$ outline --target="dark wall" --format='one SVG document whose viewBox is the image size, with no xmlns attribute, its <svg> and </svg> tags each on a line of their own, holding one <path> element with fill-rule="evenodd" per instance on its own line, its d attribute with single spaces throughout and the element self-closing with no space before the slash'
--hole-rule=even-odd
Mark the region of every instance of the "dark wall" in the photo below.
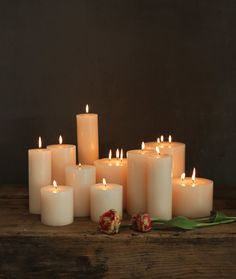
<svg viewBox="0 0 236 279">
<path fill-rule="evenodd" d="M 236 130 L 235 120 L 236 90 L 236 0 L 201 1 L 187 0 L 100 1 L 76 0 L 38 1 L 1 1 L 0 8 L 0 125 L 1 129 L 0 138 L 0 179 L 2 183 L 27 183 L 27 149 L 36 146 L 38 135 L 42 136 L 45 144 L 56 143 L 60 132 L 67 143 L 76 143 L 75 114 L 84 111 L 85 105 L 89 103 L 92 111 L 99 113 L 100 121 L 100 156 L 105 155 L 110 147 L 122 147 L 126 150 L 139 147 L 142 140 L 154 140 L 158 135 L 171 133 L 174 139 L 185 142 L 187 146 L 187 168 L 189 172 L 195 165 L 199 176 L 213 178 L 218 186 L 229 187 L 234 186 L 235 180 Z"/>
</svg>

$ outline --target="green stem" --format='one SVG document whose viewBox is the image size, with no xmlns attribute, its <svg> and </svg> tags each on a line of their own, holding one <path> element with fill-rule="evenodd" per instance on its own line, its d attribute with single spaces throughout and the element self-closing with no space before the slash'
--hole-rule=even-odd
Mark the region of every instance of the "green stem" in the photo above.
<svg viewBox="0 0 236 279">
<path fill-rule="evenodd" d="M 196 228 L 205 227 L 217 225 L 221 224 L 225 224 L 235 222 L 236 219 L 234 218 L 232 219 L 231 217 L 230 219 L 222 221 L 209 223 L 202 223 L 196 224 Z"/>
</svg>

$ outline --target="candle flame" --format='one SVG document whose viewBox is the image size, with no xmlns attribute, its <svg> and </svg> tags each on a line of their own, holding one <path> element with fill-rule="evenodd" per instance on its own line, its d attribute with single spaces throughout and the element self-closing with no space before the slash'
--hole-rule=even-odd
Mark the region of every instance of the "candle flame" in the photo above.
<svg viewBox="0 0 236 279">
<path fill-rule="evenodd" d="M 109 153 L 108 157 L 110 161 L 112 158 L 112 150 L 110 148 Z"/>
<path fill-rule="evenodd" d="M 78 166 L 80 167 L 78 168 L 81 168 L 82 164 L 80 162 Z"/>
<path fill-rule="evenodd" d="M 105 178 L 104 177 L 102 181 L 104 186 L 107 186 L 107 183 Z"/>
<path fill-rule="evenodd" d="M 144 151 L 145 147 L 145 143 L 143 141 L 141 147 L 142 151 Z"/>
<path fill-rule="evenodd" d="M 164 136 L 162 134 L 160 138 L 161 142 L 164 142 Z"/>
<path fill-rule="evenodd" d="M 87 103 L 86 108 L 86 113 L 89 113 L 89 105 Z"/>
<path fill-rule="evenodd" d="M 172 142 L 172 137 L 173 136 L 169 135 L 168 140 L 169 144 L 173 143 Z"/>
<path fill-rule="evenodd" d="M 57 183 L 54 179 L 53 181 L 53 186 L 56 191 L 58 187 L 57 184 Z"/>
<path fill-rule="evenodd" d="M 160 142 L 160 138 L 158 136 L 157 141 L 158 145 Z"/>
<path fill-rule="evenodd" d="M 185 177 L 185 173 L 182 173 L 181 176 L 181 181 L 184 182 Z"/>
<path fill-rule="evenodd" d="M 160 151 L 159 147 L 156 147 L 156 151 L 158 155 L 160 155 Z"/>
<path fill-rule="evenodd" d="M 41 148 L 42 148 L 42 141 L 41 137 L 39 137 L 38 142 L 38 147 Z"/>
<path fill-rule="evenodd" d="M 120 154 L 119 153 L 119 149 L 117 149 L 116 152 L 116 158 L 118 161 Z"/>
<path fill-rule="evenodd" d="M 192 175 L 192 181 L 194 185 L 196 181 L 196 171 L 194 167 Z"/>
<path fill-rule="evenodd" d="M 120 156 L 120 160 L 123 161 L 123 149 L 121 149 Z"/>
<path fill-rule="evenodd" d="M 59 137 L 59 144 L 62 144 L 63 143 L 63 139 L 61 135 Z"/>
</svg>

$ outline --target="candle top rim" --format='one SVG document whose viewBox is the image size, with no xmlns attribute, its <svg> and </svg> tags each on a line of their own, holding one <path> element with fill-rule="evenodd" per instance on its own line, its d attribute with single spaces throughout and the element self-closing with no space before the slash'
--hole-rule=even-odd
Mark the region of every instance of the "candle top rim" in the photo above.
<svg viewBox="0 0 236 279">
<path fill-rule="evenodd" d="M 210 179 L 200 177 L 196 177 L 195 182 L 196 183 L 193 183 L 192 178 L 193 177 L 185 177 L 185 178 L 182 182 L 181 178 L 175 178 L 173 179 L 173 183 L 184 184 L 186 184 L 186 186 L 190 186 L 194 184 L 196 186 L 206 186 L 206 184 L 214 184 L 214 181 Z"/>
<path fill-rule="evenodd" d="M 109 166 L 113 167 L 111 166 L 119 167 L 126 166 L 127 164 L 127 158 L 123 158 L 122 161 L 120 159 L 112 158 L 111 159 L 107 158 L 101 158 L 103 159 L 99 159 L 95 161 L 94 162 L 95 166 L 96 164 L 101 165 Z"/>
<path fill-rule="evenodd" d="M 74 148 L 77 146 L 73 144 L 61 144 L 57 143 L 59 144 L 55 144 L 47 145 L 47 147 L 45 148 L 50 149 L 59 148 L 63 149 L 66 148 L 64 149 L 69 148 Z"/>
<path fill-rule="evenodd" d="M 114 189 L 123 188 L 123 186 L 119 184 L 107 182 L 107 183 L 106 187 L 103 183 L 98 183 L 91 186 L 91 188 L 100 190 L 104 190 L 105 186 L 107 189 Z"/>
<path fill-rule="evenodd" d="M 145 155 L 147 155 L 147 157 L 152 158 L 161 159 L 172 158 L 172 156 L 168 154 L 159 154 L 155 151 L 151 151 L 153 152 L 149 152 Z"/>
<path fill-rule="evenodd" d="M 81 166 L 77 165 L 68 165 L 67 168 L 70 169 L 77 170 L 81 169 L 85 170 L 92 169 L 96 169 L 96 167 L 92 165 L 81 164 Z"/>
<path fill-rule="evenodd" d="M 127 153 L 138 154 L 140 155 L 152 152 L 151 150 L 147 150 L 143 149 L 145 150 L 139 149 L 134 149 L 132 150 L 128 150 Z"/>
<path fill-rule="evenodd" d="M 45 151 L 49 152 L 51 151 L 47 148 L 32 148 L 27 150 L 30 152 L 31 151 Z"/>
<path fill-rule="evenodd" d="M 156 147 L 163 148 L 167 147 L 166 148 L 176 147 L 176 148 L 181 146 L 185 146 L 185 143 L 179 142 L 174 141 L 170 143 L 167 141 L 162 142 L 158 143 L 155 141 L 151 142 L 145 142 L 145 148 Z"/>
<path fill-rule="evenodd" d="M 82 116 L 83 118 L 83 116 L 90 117 L 98 116 L 98 114 L 96 113 L 79 113 L 81 114 L 77 114 L 76 117 L 78 117 Z"/>
<path fill-rule="evenodd" d="M 55 187 L 52 185 L 46 185 L 48 186 L 44 186 L 41 188 L 41 192 L 42 191 L 54 194 L 57 193 L 62 193 L 69 192 L 73 191 L 73 187 L 71 186 L 61 185 L 57 185 L 57 186 L 56 190 Z"/>
</svg>

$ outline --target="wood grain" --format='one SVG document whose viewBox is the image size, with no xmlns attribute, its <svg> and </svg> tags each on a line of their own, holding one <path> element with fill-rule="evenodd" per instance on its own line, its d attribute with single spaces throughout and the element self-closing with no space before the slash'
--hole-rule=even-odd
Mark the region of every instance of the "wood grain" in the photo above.
<svg viewBox="0 0 236 279">
<path fill-rule="evenodd" d="M 150 278 L 208 278 L 212 277 L 219 278 L 235 278 L 236 274 L 236 223 L 223 225 L 191 231 L 173 230 L 174 229 L 154 231 L 146 234 L 133 232 L 127 228 L 122 230 L 118 235 L 110 236 L 100 234 L 97 230 L 97 225 L 86 218 L 76 218 L 74 224 L 63 227 L 48 227 L 41 224 L 39 215 L 28 214 L 28 196 L 26 187 L 13 185 L 0 188 L 0 278 L 40 278 L 44 277 L 69 278 Z M 236 216 L 236 210 L 225 199 L 219 199 L 215 202 L 224 208 L 224 212 Z M 128 219 L 123 222 L 128 223 Z M 230 199 L 233 200 L 233 194 Z"/>
</svg>

